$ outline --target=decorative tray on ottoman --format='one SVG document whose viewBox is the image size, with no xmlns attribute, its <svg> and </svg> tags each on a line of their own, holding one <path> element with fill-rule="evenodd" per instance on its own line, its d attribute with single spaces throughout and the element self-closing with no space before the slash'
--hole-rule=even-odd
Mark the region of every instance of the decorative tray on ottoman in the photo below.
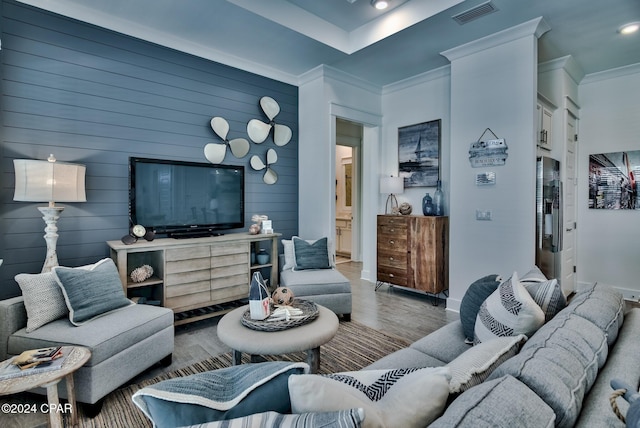
<svg viewBox="0 0 640 428">
<path fill-rule="evenodd" d="M 254 330 L 270 332 L 280 331 L 306 324 L 317 318 L 319 314 L 316 304 L 310 301 L 299 299 L 295 299 L 292 305 L 292 307 L 303 311 L 302 315 L 292 317 L 288 320 L 270 320 L 269 317 L 263 320 L 255 320 L 250 318 L 250 311 L 248 308 L 242 315 L 241 321 L 244 326 Z"/>
</svg>

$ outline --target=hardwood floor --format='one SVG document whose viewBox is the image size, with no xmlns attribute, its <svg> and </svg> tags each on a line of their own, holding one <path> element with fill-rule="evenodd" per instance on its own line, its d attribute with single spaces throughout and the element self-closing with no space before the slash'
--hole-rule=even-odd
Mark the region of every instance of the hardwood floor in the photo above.
<svg viewBox="0 0 640 428">
<path fill-rule="evenodd" d="M 421 338 L 449 322 L 458 319 L 458 315 L 445 310 L 445 301 L 439 300 L 438 306 L 434 306 L 432 297 L 423 294 L 385 285 L 375 292 L 375 284 L 360 279 L 361 263 L 353 262 L 337 264 L 338 270 L 348 277 L 352 285 L 352 320 L 386 333 L 412 342 Z M 172 365 L 162 368 L 156 366 L 131 381 L 134 382 L 153 377 L 164 372 L 176 370 L 215 355 L 230 351 L 230 349 L 219 340 L 216 333 L 218 317 L 176 327 L 175 346 Z"/>
<path fill-rule="evenodd" d="M 413 342 L 452 321 L 458 319 L 458 315 L 446 311 L 444 301 L 440 300 L 438 306 L 433 306 L 433 299 L 426 295 L 384 285 L 375 292 L 375 284 L 360 279 L 361 263 L 348 262 L 337 265 L 339 271 L 350 279 L 352 286 L 352 299 L 353 303 L 352 320 L 386 333 Z M 175 345 L 172 364 L 167 367 L 154 366 L 129 382 L 135 383 L 152 378 L 162 373 L 176 370 L 231 350 L 217 338 L 216 327 L 220 317 L 216 317 L 194 323 L 177 326 L 175 333 Z M 31 428 L 48 426 L 46 415 L 39 413 L 26 415 L 2 415 L 2 426 Z M 19 394 L 10 398 L 10 402 L 31 403 L 39 404 L 46 402 L 45 397 L 31 394 Z"/>
</svg>

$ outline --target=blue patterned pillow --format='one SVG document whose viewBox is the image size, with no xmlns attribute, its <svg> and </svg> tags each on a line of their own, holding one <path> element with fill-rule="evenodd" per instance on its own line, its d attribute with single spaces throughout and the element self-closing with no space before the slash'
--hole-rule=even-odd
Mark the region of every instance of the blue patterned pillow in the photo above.
<svg viewBox="0 0 640 428">
<path fill-rule="evenodd" d="M 360 408 L 340 411 L 296 414 L 280 414 L 276 412 L 267 412 L 255 414 L 240 418 L 236 418 L 228 420 L 211 422 L 197 426 L 199 428 L 245 428 L 254 427 L 287 428 L 318 427 L 327 428 L 356 428 L 361 427 L 365 417 L 364 410 Z"/>
<path fill-rule="evenodd" d="M 133 395 L 132 400 L 153 423 L 155 427 L 167 427 L 188 426 L 201 423 L 238 418 L 264 412 L 290 413 L 291 407 L 289 398 L 288 379 L 290 375 L 308 373 L 309 366 L 305 363 L 274 362 L 245 364 L 163 381 L 140 390 Z"/>
<path fill-rule="evenodd" d="M 292 239 L 294 248 L 295 262 L 295 266 L 293 270 L 322 269 L 328 269 L 332 267 L 330 261 L 328 250 L 328 240 L 326 237 L 319 239 L 314 242 L 309 242 L 294 236 Z"/>
<path fill-rule="evenodd" d="M 77 268 L 71 268 L 58 266 L 51 269 L 62 291 L 69 311 L 69 318 L 72 324 L 79 326 L 97 317 L 113 310 L 134 304 L 125 296 L 120 278 L 115 263 L 111 259 L 107 258 L 89 267 Z"/>
</svg>

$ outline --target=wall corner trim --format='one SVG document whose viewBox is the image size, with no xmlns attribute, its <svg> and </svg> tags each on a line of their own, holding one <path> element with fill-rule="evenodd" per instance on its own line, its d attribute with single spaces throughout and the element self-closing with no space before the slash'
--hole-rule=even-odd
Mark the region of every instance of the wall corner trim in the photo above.
<svg viewBox="0 0 640 428">
<path fill-rule="evenodd" d="M 534 36 L 538 38 L 551 29 L 542 16 L 496 33 L 442 52 L 441 55 L 445 56 L 450 62 L 477 52 L 491 48 L 528 36 Z"/>
</svg>

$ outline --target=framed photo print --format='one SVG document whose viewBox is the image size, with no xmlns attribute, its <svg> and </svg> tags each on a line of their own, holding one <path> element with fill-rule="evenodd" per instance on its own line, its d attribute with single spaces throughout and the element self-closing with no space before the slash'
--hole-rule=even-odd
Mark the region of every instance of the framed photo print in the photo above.
<svg viewBox="0 0 640 428">
<path fill-rule="evenodd" d="M 436 187 L 440 174 L 441 119 L 431 121 L 413 125 L 398 128 L 398 149 L 399 173 L 404 179 L 404 187 Z"/>
<path fill-rule="evenodd" d="M 640 151 L 630 151 L 626 152 L 602 153 L 589 155 L 589 209 L 640 210 L 640 205 L 638 201 L 638 184 L 636 180 L 640 173 Z"/>
</svg>

